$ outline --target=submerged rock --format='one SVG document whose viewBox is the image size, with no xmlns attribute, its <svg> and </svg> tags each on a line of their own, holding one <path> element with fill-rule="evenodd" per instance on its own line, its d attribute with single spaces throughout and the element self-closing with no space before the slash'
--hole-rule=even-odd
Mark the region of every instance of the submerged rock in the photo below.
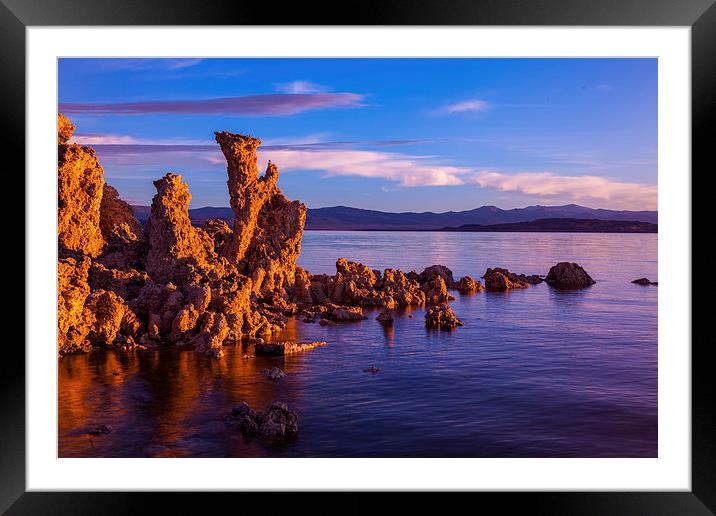
<svg viewBox="0 0 716 516">
<path fill-rule="evenodd" d="M 383 309 L 380 313 L 375 319 L 384 324 L 392 324 L 394 321 L 394 312 L 391 310 L 387 309 Z"/>
<path fill-rule="evenodd" d="M 462 327 L 464 323 L 458 319 L 452 311 L 448 304 L 443 304 L 430 307 L 426 313 L 425 317 L 426 321 L 426 327 L 431 328 L 436 328 L 444 330 L 449 330 L 461 325 Z"/>
<path fill-rule="evenodd" d="M 329 316 L 332 321 L 336 322 L 341 322 L 358 321 L 367 319 L 360 307 L 341 307 L 335 309 L 331 312 Z"/>
<path fill-rule="evenodd" d="M 584 288 L 596 283 L 582 267 L 576 263 L 570 262 L 561 262 L 550 268 L 549 272 L 545 279 L 548 284 L 556 288 L 565 289 L 577 289 Z"/>
<path fill-rule="evenodd" d="M 262 373 L 270 379 L 276 381 L 286 377 L 286 373 L 278 367 L 272 367 L 274 368 L 262 370 Z"/>
<path fill-rule="evenodd" d="M 380 369 L 374 366 L 369 367 L 371 368 L 367 368 L 363 369 L 363 372 L 368 372 L 374 374 L 380 371 Z"/>
<path fill-rule="evenodd" d="M 108 434 L 112 432 L 112 427 L 107 425 L 99 425 L 86 432 L 90 435 L 95 436 L 104 434 Z"/>
<path fill-rule="evenodd" d="M 257 342 L 255 346 L 255 351 L 257 355 L 282 356 L 310 350 L 314 348 L 324 346 L 328 343 L 324 341 L 304 342 L 298 342 L 286 341 L 284 342 Z"/>
<path fill-rule="evenodd" d="M 246 402 L 242 402 L 226 417 L 227 421 L 235 424 L 236 429 L 247 435 L 254 436 L 270 440 L 280 440 L 293 438 L 298 435 L 298 416 L 296 412 L 290 410 L 286 403 L 274 402 L 266 411 L 258 411 L 251 408 Z"/>
<path fill-rule="evenodd" d="M 636 280 L 631 281 L 631 283 L 640 285 L 645 286 L 654 285 L 658 285 L 658 282 L 653 282 L 648 279 L 644 277 L 645 278 L 634 279 Z"/>
</svg>

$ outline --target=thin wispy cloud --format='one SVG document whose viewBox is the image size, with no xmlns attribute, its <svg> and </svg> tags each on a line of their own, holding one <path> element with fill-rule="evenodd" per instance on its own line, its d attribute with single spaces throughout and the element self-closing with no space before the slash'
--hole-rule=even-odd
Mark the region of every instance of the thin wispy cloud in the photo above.
<svg viewBox="0 0 716 516">
<path fill-rule="evenodd" d="M 292 82 L 276 84 L 276 90 L 283 93 L 294 94 L 321 93 L 330 91 L 330 88 L 309 81 L 301 80 L 292 81 Z"/>
<path fill-rule="evenodd" d="M 70 138 L 69 143 L 84 145 L 122 145 L 122 146 L 135 144 L 139 143 L 136 139 L 130 136 L 124 135 L 100 134 L 75 134 Z"/>
<path fill-rule="evenodd" d="M 360 107 L 365 96 L 354 93 L 315 93 L 311 94 L 272 94 L 232 97 L 201 99 L 161 100 L 115 103 L 59 103 L 59 111 L 68 115 L 86 114 L 97 115 L 183 114 L 271 116 L 286 116 L 313 110 L 336 108 L 353 108 Z"/>
<path fill-rule="evenodd" d="M 658 198 L 656 185 L 648 185 L 621 181 L 599 176 L 563 176 L 554 174 L 550 172 L 524 172 L 513 174 L 508 174 L 490 171 L 482 171 L 475 174 L 474 179 L 475 183 L 484 188 L 493 188 L 503 192 L 517 192 L 542 199 L 555 201 L 596 202 L 603 206 L 615 208 L 633 209 L 637 206 L 641 209 L 656 209 Z"/>
<path fill-rule="evenodd" d="M 469 99 L 446 105 L 437 110 L 437 114 L 449 115 L 453 114 L 470 112 L 474 113 L 487 111 L 491 107 L 489 103 L 480 99 Z"/>
<path fill-rule="evenodd" d="M 68 142 L 83 145 L 89 145 L 99 147 L 112 147 L 117 149 L 117 151 L 122 152 L 132 148 L 146 149 L 161 147 L 189 147 L 207 145 L 210 141 L 202 141 L 194 139 L 179 138 L 149 139 L 139 138 L 129 135 L 107 134 L 79 133 L 75 133 Z"/>
<path fill-rule="evenodd" d="M 110 58 L 108 59 L 100 59 L 96 60 L 98 69 L 108 71 L 127 71 L 178 70 L 193 67 L 205 61 L 200 58 Z"/>
</svg>

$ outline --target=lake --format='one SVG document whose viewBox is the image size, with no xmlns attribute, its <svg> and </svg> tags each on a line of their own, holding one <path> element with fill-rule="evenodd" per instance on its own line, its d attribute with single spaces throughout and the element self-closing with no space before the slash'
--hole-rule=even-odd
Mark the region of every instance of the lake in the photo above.
<svg viewBox="0 0 716 516">
<path fill-rule="evenodd" d="M 99 351 L 59 360 L 59 457 L 638 457 L 657 457 L 657 287 L 630 284 L 631 280 L 642 277 L 657 281 L 657 234 L 478 233 L 306 231 L 298 264 L 313 273 L 335 273 L 335 260 L 344 257 L 378 268 L 422 269 L 435 263 L 449 266 L 457 279 L 466 273 L 478 279 L 488 267 L 505 267 L 516 273 L 544 274 L 558 261 L 576 261 L 598 282 L 580 291 L 558 291 L 545 284 L 512 291 L 458 296 L 450 305 L 465 325 L 449 333 L 425 329 L 423 309 L 404 310 L 388 330 L 375 320 L 376 312 L 367 312 L 368 320 L 328 328 L 292 319 L 277 340 L 327 340 L 328 345 L 295 356 L 242 358 L 251 348 L 228 347 L 224 358 L 217 360 L 188 351 L 168 350 L 130 352 Z M 249 440 L 223 422 L 222 416 L 243 401 L 261 410 L 274 401 L 284 401 L 299 414 L 299 438 L 294 442 L 278 445 Z M 289 375 L 276 383 L 263 376 L 263 369 L 279 366 Z M 86 431 L 100 424 L 112 426 L 112 433 L 91 437 Z M 362 372 L 371 365 L 381 369 L 375 374 Z"/>
</svg>

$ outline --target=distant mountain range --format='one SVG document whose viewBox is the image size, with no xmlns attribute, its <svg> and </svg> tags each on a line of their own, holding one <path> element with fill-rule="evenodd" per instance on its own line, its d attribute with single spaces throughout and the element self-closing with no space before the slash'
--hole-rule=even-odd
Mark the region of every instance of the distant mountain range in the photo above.
<svg viewBox="0 0 716 516">
<path fill-rule="evenodd" d="M 427 212 L 418 213 L 414 212 L 392 213 L 341 206 L 311 209 L 307 210 L 306 230 L 440 230 L 444 228 L 468 225 L 487 225 L 517 223 L 535 221 L 539 219 L 583 219 L 640 222 L 656 224 L 658 220 L 658 211 L 623 211 L 589 208 L 573 204 L 561 206 L 546 206 L 538 205 L 505 210 L 492 206 L 484 206 L 470 210 L 439 213 Z M 190 218 L 195 225 L 201 225 L 204 221 L 214 218 L 225 220 L 229 222 L 233 220 L 233 213 L 229 207 L 204 207 L 189 210 Z M 150 206 L 133 206 L 135 214 L 142 224 L 149 218 Z"/>
<path fill-rule="evenodd" d="M 658 225 L 649 222 L 610 220 L 562 218 L 550 218 L 524 222 L 485 225 L 471 224 L 456 227 L 447 227 L 441 231 L 466 232 L 575 232 L 598 233 L 658 233 Z"/>
</svg>

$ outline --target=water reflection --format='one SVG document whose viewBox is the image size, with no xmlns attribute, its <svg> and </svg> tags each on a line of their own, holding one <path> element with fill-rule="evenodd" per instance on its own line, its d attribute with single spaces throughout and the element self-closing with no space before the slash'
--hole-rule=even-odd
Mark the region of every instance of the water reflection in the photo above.
<svg viewBox="0 0 716 516">
<path fill-rule="evenodd" d="M 630 284 L 631 279 L 644 276 L 656 279 L 656 235 L 593 235 L 378 233 L 306 232 L 300 264 L 312 272 L 333 272 L 336 258 L 343 256 L 380 268 L 421 269 L 434 263 L 445 263 L 459 275 L 480 276 L 486 267 L 505 266 L 519 273 L 545 273 L 551 264 L 567 259 L 580 263 L 599 283 L 581 291 L 557 291 L 543 284 L 507 293 L 481 293 L 457 297 L 451 308 L 466 325 L 451 333 L 425 329 L 423 308 L 400 309 L 392 326 L 376 322 L 377 311 L 371 311 L 365 321 L 332 327 L 308 324 L 292 318 L 278 340 L 327 340 L 328 346 L 288 357 L 254 357 L 251 345 L 233 345 L 221 360 L 173 349 L 127 353 L 102 352 L 66 357 L 59 362 L 59 456 L 113 457 L 394 456 L 656 456 L 657 444 L 657 289 Z M 247 439 L 223 423 L 222 416 L 243 401 L 260 410 L 274 401 L 284 401 L 299 414 L 300 439 L 280 447 Z M 289 375 L 277 383 L 263 376 L 263 369 L 279 366 Z M 111 425 L 112 433 L 92 437 L 86 432 L 99 425 Z M 373 375 L 362 371 L 372 366 L 381 370 Z"/>
</svg>

